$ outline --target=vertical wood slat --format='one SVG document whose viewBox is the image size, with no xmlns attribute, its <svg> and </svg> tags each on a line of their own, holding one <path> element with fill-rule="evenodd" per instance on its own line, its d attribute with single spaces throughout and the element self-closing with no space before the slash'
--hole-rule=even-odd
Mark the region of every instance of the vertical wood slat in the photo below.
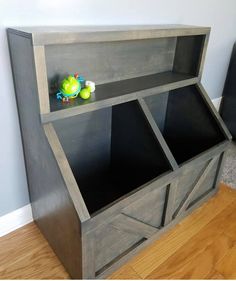
<svg viewBox="0 0 236 281">
<path fill-rule="evenodd" d="M 45 114 L 50 112 L 49 96 L 49 92 L 47 76 L 46 60 L 45 55 L 45 47 L 43 46 L 34 46 L 33 49 L 34 56 L 35 68 L 37 80 L 38 95 L 39 99 L 40 111 L 41 114 Z"/>
<path fill-rule="evenodd" d="M 220 157 L 220 160 L 218 166 L 215 180 L 214 184 L 214 188 L 217 189 L 218 189 L 220 181 L 222 174 L 223 169 L 227 154 L 225 150 L 225 153 L 224 151 Z"/>
<path fill-rule="evenodd" d="M 82 279 L 95 279 L 95 271 L 96 273 L 95 266 L 95 241 L 94 234 L 91 232 L 84 234 L 83 232 L 82 235 Z"/>
<path fill-rule="evenodd" d="M 174 211 L 175 202 L 177 187 L 179 183 L 179 181 L 180 180 L 176 179 L 168 186 L 167 191 L 165 210 L 164 209 L 163 225 L 165 226 L 171 222 L 173 217 Z"/>
<path fill-rule="evenodd" d="M 163 151 L 173 170 L 174 170 L 178 169 L 178 165 L 166 142 L 163 137 L 161 132 L 156 123 L 144 99 L 140 98 L 141 99 L 138 99 L 139 104 L 145 116 L 157 139 L 157 140 L 161 146 L 161 147 Z"/>
<path fill-rule="evenodd" d="M 187 195 L 187 197 L 183 200 L 178 208 L 174 214 L 174 218 L 175 218 L 181 214 L 188 206 L 190 202 L 194 195 L 205 179 L 207 175 L 215 163 L 218 159 L 218 156 L 217 156 L 212 159 L 198 179 L 197 182 L 192 189 Z"/>
<path fill-rule="evenodd" d="M 81 222 L 82 222 L 86 221 L 90 219 L 90 216 L 79 189 L 79 188 L 73 174 L 62 147 L 52 124 L 50 122 L 49 124 L 45 124 L 43 127 L 47 138 L 55 157 L 58 164 L 59 169 L 61 170 L 61 174 L 65 182 L 69 192 L 72 200 Z"/>
<path fill-rule="evenodd" d="M 198 75 L 201 80 L 201 78 L 203 70 L 203 68 L 205 60 L 207 48 L 209 42 L 210 30 L 205 36 L 205 38 L 202 50 L 200 57 L 200 60 L 198 70 Z"/>
</svg>

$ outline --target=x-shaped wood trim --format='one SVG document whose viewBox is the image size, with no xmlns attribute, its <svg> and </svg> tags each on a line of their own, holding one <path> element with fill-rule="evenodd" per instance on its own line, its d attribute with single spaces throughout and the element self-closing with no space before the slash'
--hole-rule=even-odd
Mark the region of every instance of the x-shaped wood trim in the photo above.
<svg viewBox="0 0 236 281">
<path fill-rule="evenodd" d="M 111 225 L 117 229 L 125 232 L 132 233 L 140 235 L 145 238 L 149 238 L 150 237 L 158 231 L 159 229 L 150 225 L 140 221 L 132 217 L 128 216 L 124 214 L 121 214 L 117 216 L 116 219 L 111 222 Z"/>
<path fill-rule="evenodd" d="M 174 218 L 178 217 L 182 212 L 186 210 L 193 197 L 202 184 L 205 179 L 207 175 L 214 165 L 218 159 L 218 155 L 211 160 L 205 169 L 201 174 L 198 179 L 196 183 L 190 191 L 188 192 L 183 201 L 182 201 L 177 209 L 174 214 L 173 217 Z"/>
</svg>

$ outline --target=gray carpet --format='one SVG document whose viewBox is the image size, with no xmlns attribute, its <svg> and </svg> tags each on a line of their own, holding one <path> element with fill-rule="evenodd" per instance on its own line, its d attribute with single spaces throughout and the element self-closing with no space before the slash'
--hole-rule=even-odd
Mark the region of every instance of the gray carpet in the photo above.
<svg viewBox="0 0 236 281">
<path fill-rule="evenodd" d="M 224 182 L 234 188 L 236 188 L 236 142 L 233 142 L 230 147 L 230 148 L 227 152 L 226 162 L 225 163 L 223 171 L 222 180 Z"/>
</svg>

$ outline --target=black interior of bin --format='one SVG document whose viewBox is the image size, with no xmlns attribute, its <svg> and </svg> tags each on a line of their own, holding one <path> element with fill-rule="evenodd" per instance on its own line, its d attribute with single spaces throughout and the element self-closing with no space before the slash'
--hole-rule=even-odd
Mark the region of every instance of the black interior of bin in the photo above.
<svg viewBox="0 0 236 281">
<path fill-rule="evenodd" d="M 197 88 L 193 85 L 171 91 L 168 93 L 159 94 L 145 99 L 152 114 L 178 164 L 180 164 L 188 160 L 204 151 L 225 140 L 224 136 L 210 112 Z"/>
<path fill-rule="evenodd" d="M 83 197 L 90 213 L 93 213 L 117 199 L 144 184 L 163 173 L 170 170 L 170 166 L 164 155 L 145 118 L 137 102 L 131 102 L 91 112 L 77 116 L 54 122 L 54 126 L 73 172 Z"/>
</svg>

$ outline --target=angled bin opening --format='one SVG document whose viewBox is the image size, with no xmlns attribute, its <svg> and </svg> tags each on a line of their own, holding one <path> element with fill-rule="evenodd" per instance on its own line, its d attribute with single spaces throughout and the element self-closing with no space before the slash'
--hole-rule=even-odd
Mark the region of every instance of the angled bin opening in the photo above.
<svg viewBox="0 0 236 281">
<path fill-rule="evenodd" d="M 119 198 L 171 169 L 169 164 L 164 155 L 160 146 L 148 124 L 137 102 L 131 102 L 79 115 L 62 120 L 56 121 L 53 124 L 79 187 L 88 209 L 91 214 L 112 203 Z"/>
<path fill-rule="evenodd" d="M 225 140 L 224 136 L 214 118 L 210 112 L 197 87 L 193 85 L 193 86 L 184 87 L 165 93 L 145 98 L 145 100 L 152 114 L 166 141 L 178 164 L 181 164 L 210 148 Z"/>
</svg>

